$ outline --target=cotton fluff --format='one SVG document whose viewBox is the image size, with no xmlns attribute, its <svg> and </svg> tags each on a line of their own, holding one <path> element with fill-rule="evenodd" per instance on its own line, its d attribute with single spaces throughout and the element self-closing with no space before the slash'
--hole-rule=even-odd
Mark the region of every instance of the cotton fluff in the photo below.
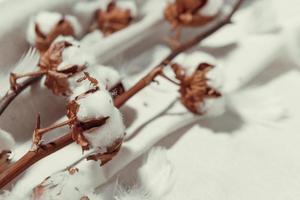
<svg viewBox="0 0 300 200">
<path fill-rule="evenodd" d="M 85 183 L 86 182 L 81 180 L 85 180 L 85 174 L 83 173 L 79 170 L 80 171 L 73 173 L 75 174 L 71 174 L 67 171 L 59 172 L 55 174 L 52 175 L 41 184 L 42 190 L 43 191 L 41 195 L 35 194 L 39 197 L 35 199 L 46 200 L 57 200 L 80 199 L 80 197 L 84 196 Z M 38 191 L 35 192 L 38 193 Z"/>
<path fill-rule="evenodd" d="M 94 119 L 103 118 L 111 116 L 113 113 L 113 107 L 114 109 L 113 101 L 108 91 L 102 90 L 97 91 L 97 92 L 90 94 L 85 97 L 78 100 L 77 102 L 80 106 L 77 115 L 78 120 L 83 121 Z"/>
<path fill-rule="evenodd" d="M 167 153 L 166 149 L 159 147 L 155 147 L 149 152 L 147 160 L 144 163 L 138 170 L 137 179 L 138 177 L 138 181 L 131 189 L 126 189 L 122 186 L 118 186 L 118 189 L 115 198 L 117 200 L 138 200 L 142 199 L 147 200 L 151 200 L 164 199 L 164 197 L 171 189 L 175 181 L 174 171 L 172 163 L 168 160 Z"/>
<path fill-rule="evenodd" d="M 120 112 L 117 108 L 113 107 L 112 109 L 112 113 L 110 114 L 108 119 L 105 124 L 99 127 L 92 129 L 91 130 L 84 133 L 84 135 L 89 142 L 93 148 L 105 148 L 111 146 L 116 140 L 124 137 L 125 129 L 122 116 Z M 99 110 L 99 114 L 101 110 L 96 107 L 93 108 Z"/>
<path fill-rule="evenodd" d="M 206 16 L 214 16 L 218 14 L 224 3 L 224 0 L 208 0 L 206 3 L 199 11 L 200 14 Z"/>
<path fill-rule="evenodd" d="M 185 69 L 186 75 L 191 76 L 195 71 L 201 63 L 206 63 L 214 66 L 214 68 L 210 70 L 207 74 L 208 81 L 208 85 L 216 89 L 220 92 L 222 92 L 222 87 L 224 83 L 224 75 L 222 66 L 220 66 L 220 63 L 217 63 L 216 59 L 212 56 L 208 54 L 203 52 L 198 51 L 190 54 L 182 54 L 175 58 L 174 62 L 179 64 Z"/>
<path fill-rule="evenodd" d="M 95 57 L 86 53 L 83 48 L 81 48 L 80 42 L 79 42 L 72 37 L 70 36 L 64 37 L 66 36 L 59 36 L 54 42 L 54 43 L 62 41 L 64 41 L 68 42 L 72 44 L 71 46 L 65 48 L 62 53 L 62 61 L 59 65 L 57 69 L 58 70 L 65 70 L 72 66 L 76 65 L 79 66 L 85 66 L 87 67 L 95 63 Z"/>
<path fill-rule="evenodd" d="M 81 41 L 81 46 L 85 49 L 92 48 L 90 47 L 96 43 L 100 42 L 104 37 L 103 33 L 99 30 L 95 30 L 91 32 L 84 36 Z"/>
<path fill-rule="evenodd" d="M 102 90 L 109 90 L 116 86 L 117 84 L 121 82 L 121 77 L 118 71 L 111 67 L 102 65 L 95 65 L 95 66 L 87 68 L 84 72 L 88 72 L 91 77 L 95 78 L 98 82 L 98 87 Z M 83 73 L 78 73 L 77 75 L 70 78 L 69 77 L 69 81 L 70 87 L 73 92 L 71 99 L 75 99 L 75 97 L 91 89 L 92 84 L 91 86 L 90 82 L 86 81 L 84 81 L 79 83 L 76 81 L 82 77 L 83 77 Z"/>
<path fill-rule="evenodd" d="M 61 13 L 44 11 L 39 13 L 36 16 L 31 19 L 27 30 L 27 39 L 30 44 L 34 45 L 36 41 L 36 36 L 35 25 L 37 24 L 43 34 L 48 35 L 53 29 L 57 24 L 64 17 Z M 81 32 L 81 26 L 77 20 L 74 16 L 66 15 L 65 18 L 72 26 L 76 35 L 78 36 Z"/>
<path fill-rule="evenodd" d="M 206 53 L 201 52 L 197 51 L 199 52 L 194 52 L 190 54 L 182 54 L 175 58 L 174 62 L 180 64 L 184 68 L 186 75 L 191 76 L 195 71 L 201 63 L 205 63 L 210 64 L 214 66 L 206 75 L 207 79 L 207 84 L 211 87 L 215 89 L 222 94 L 222 96 L 217 98 L 206 98 L 204 102 L 197 104 L 199 114 L 202 113 L 209 117 L 219 116 L 225 112 L 226 103 L 224 98 L 222 92 L 223 91 L 224 79 L 225 79 L 222 66 L 218 63 L 215 58 L 210 55 Z"/>
<path fill-rule="evenodd" d="M 5 150 L 11 150 L 13 147 L 15 143 L 14 139 L 10 134 L 5 131 L 1 129 L 0 130 L 0 153 Z"/>
<path fill-rule="evenodd" d="M 92 68 L 87 69 L 87 73 L 88 71 L 92 76 L 105 85 L 107 89 L 110 89 L 117 85 L 121 81 L 121 77 L 118 71 L 111 67 L 102 65 L 97 65 Z"/>
<path fill-rule="evenodd" d="M 95 62 L 93 57 L 89 55 L 82 51 L 83 50 L 79 47 L 81 46 L 76 46 L 72 45 L 64 49 L 64 50 L 62 53 L 62 63 L 58 66 L 58 70 L 63 70 L 67 69 L 71 66 L 77 65 L 82 66 L 88 66 Z"/>
</svg>

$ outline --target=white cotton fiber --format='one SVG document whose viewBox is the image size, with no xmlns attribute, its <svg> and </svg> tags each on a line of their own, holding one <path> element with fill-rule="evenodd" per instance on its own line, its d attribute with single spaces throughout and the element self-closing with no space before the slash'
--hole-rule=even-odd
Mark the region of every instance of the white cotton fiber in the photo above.
<svg viewBox="0 0 300 200">
<path fill-rule="evenodd" d="M 97 92 L 90 94 L 83 98 L 78 100 L 77 102 L 80 106 L 77 114 L 78 120 L 83 121 L 94 119 L 103 118 L 111 116 L 113 113 L 113 109 L 114 107 L 112 98 L 109 93 L 108 91 L 102 90 L 97 91 Z"/>
<path fill-rule="evenodd" d="M 136 17 L 138 15 L 138 11 L 137 6 L 135 2 L 136 1 L 130 0 L 123 0 L 121 1 L 117 1 L 117 6 L 123 8 L 123 9 L 127 9 L 130 10 L 132 17 Z"/>
<path fill-rule="evenodd" d="M 63 41 L 69 42 L 70 43 L 74 46 L 80 46 L 80 42 L 77 40 L 72 36 L 61 36 L 63 35 L 59 36 L 54 40 L 52 44 Z"/>
<path fill-rule="evenodd" d="M 14 138 L 7 132 L 1 129 L 0 130 L 0 153 L 5 150 L 12 150 L 15 144 Z"/>
<path fill-rule="evenodd" d="M 224 74 L 222 65 L 218 64 L 216 66 L 209 71 L 208 71 L 206 75 L 207 79 L 207 81 L 208 85 L 220 92 L 222 93 L 225 80 L 225 76 Z"/>
<path fill-rule="evenodd" d="M 45 11 L 38 13 L 36 16 L 31 19 L 27 30 L 27 39 L 30 44 L 35 44 L 36 37 L 35 26 L 37 24 L 38 24 L 41 32 L 46 35 L 50 33 L 51 31 L 62 18 L 63 17 L 62 14 L 55 12 L 50 12 Z"/>
<path fill-rule="evenodd" d="M 222 97 L 214 98 L 207 98 L 203 103 L 199 103 L 198 108 L 198 112 L 203 114 L 208 117 L 216 117 L 221 115 L 225 112 L 226 108 L 226 103 L 225 98 L 221 96 Z"/>
<path fill-rule="evenodd" d="M 122 116 L 120 112 L 117 108 L 113 107 L 112 112 L 109 116 L 109 119 L 105 121 L 107 122 L 105 124 L 98 128 L 91 129 L 90 131 L 84 133 L 84 135 L 89 142 L 92 146 L 94 148 L 105 148 L 111 146 L 116 140 L 124 137 L 125 129 Z M 101 114 L 101 108 L 93 107 L 96 108 Z"/>
<path fill-rule="evenodd" d="M 69 99 L 71 100 L 69 101 L 75 100 L 76 97 L 82 94 L 83 94 L 93 88 L 93 85 L 88 81 L 77 82 L 77 80 L 83 77 L 85 75 L 82 73 L 78 73 L 77 75 L 68 79 L 70 90 L 71 88 L 72 94 Z"/>
<path fill-rule="evenodd" d="M 36 34 L 35 27 L 36 23 L 38 25 L 40 30 L 44 35 L 48 35 L 58 23 L 64 17 L 61 13 L 44 11 L 40 12 L 34 17 L 30 20 L 27 30 L 27 40 L 31 45 L 35 44 L 36 38 Z M 76 36 L 79 36 L 81 32 L 81 26 L 77 19 L 74 16 L 66 15 L 65 18 L 72 26 L 74 30 Z"/>
<path fill-rule="evenodd" d="M 207 2 L 199 11 L 200 14 L 206 16 L 214 16 L 218 14 L 224 3 L 224 0 L 208 0 Z"/>
<path fill-rule="evenodd" d="M 87 34 L 83 37 L 81 41 L 81 45 L 83 49 L 87 49 L 87 50 L 92 47 L 91 46 L 95 45 L 95 43 L 99 43 L 104 37 L 103 33 L 99 30 L 97 30 L 99 29 L 95 30 Z"/>
<path fill-rule="evenodd" d="M 105 85 L 107 89 L 110 89 L 115 86 L 121 81 L 121 77 L 118 71 L 111 67 L 102 65 L 97 65 L 92 68 L 87 69 L 87 72 L 89 72 L 91 76 L 92 76 Z"/>
<path fill-rule="evenodd" d="M 69 68 L 76 65 L 79 66 L 85 66 L 87 67 L 93 64 L 95 61 L 94 57 L 85 53 L 81 48 L 80 46 L 69 46 L 63 50 L 62 57 L 62 62 L 58 67 L 57 69 L 60 70 L 68 69 Z"/>
<path fill-rule="evenodd" d="M 80 36 L 81 32 L 82 34 L 82 29 L 81 25 L 75 16 L 70 15 L 66 15 L 65 18 L 72 26 L 75 33 L 75 36 L 78 36 L 76 37 Z"/>
<path fill-rule="evenodd" d="M 222 92 L 222 88 L 224 81 L 224 77 L 223 68 L 220 63 L 218 63 L 216 59 L 211 55 L 203 52 L 198 51 L 188 54 L 181 54 L 173 61 L 179 64 L 185 69 L 186 75 L 191 76 L 195 71 L 201 63 L 206 63 L 214 66 L 214 68 L 210 70 L 207 74 L 208 81 L 208 85 L 209 85 L 220 92 Z"/>
<path fill-rule="evenodd" d="M 217 65 L 217 62 L 215 58 L 211 55 L 200 51 L 198 51 L 188 54 L 183 53 L 179 56 L 173 61 L 181 65 L 185 70 L 187 75 L 192 75 L 201 63 L 207 63 L 213 65 Z"/>
</svg>

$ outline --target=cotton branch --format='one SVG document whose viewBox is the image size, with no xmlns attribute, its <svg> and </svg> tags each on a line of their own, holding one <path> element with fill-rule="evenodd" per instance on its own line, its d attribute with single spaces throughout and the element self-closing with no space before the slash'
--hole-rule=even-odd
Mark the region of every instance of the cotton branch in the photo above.
<svg viewBox="0 0 300 200">
<path fill-rule="evenodd" d="M 42 75 L 38 75 L 36 76 L 27 78 L 27 79 L 20 83 L 18 83 L 18 87 L 14 89 L 11 88 L 1 100 L 0 98 L 0 116 L 14 99 L 24 90 L 29 86 L 41 79 Z"/>
<path fill-rule="evenodd" d="M 161 63 L 152 70 L 132 87 L 127 91 L 114 99 L 114 103 L 117 108 L 119 108 L 124 104 L 132 97 L 147 86 L 153 82 L 156 77 L 163 74 L 163 69 L 170 64 L 171 61 L 179 54 L 192 47 L 200 42 L 230 22 L 232 16 L 239 7 L 244 0 L 237 0 L 230 12 L 228 12 L 222 16 L 217 17 L 215 21 L 212 22 L 211 26 L 208 26 L 206 30 L 198 35 L 192 39 L 182 44 L 177 48 L 172 51 Z M 22 173 L 33 164 L 47 156 L 57 151 L 74 142 L 72 138 L 72 134 L 69 133 L 53 141 L 43 145 L 36 151 L 30 151 L 25 154 L 22 158 L 15 163 L 8 169 L 0 175 L 0 189 L 10 182 L 15 178 Z M 101 120 L 99 124 L 101 124 Z"/>
</svg>

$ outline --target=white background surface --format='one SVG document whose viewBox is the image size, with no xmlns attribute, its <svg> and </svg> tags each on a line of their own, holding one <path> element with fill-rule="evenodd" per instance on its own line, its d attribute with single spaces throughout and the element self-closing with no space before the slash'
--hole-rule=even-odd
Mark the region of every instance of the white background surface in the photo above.
<svg viewBox="0 0 300 200">
<path fill-rule="evenodd" d="M 134 120 L 127 132 L 129 136 L 137 132 L 134 138 L 125 143 L 124 147 L 119 156 L 101 170 L 102 178 L 99 182 L 105 182 L 118 171 L 123 168 L 118 177 L 125 182 L 132 179 L 131 175 L 140 164 L 142 159 L 130 162 L 155 144 L 166 147 L 168 151 L 168 155 L 175 168 L 176 181 L 172 190 L 165 199 L 212 200 L 264 200 L 268 199 L 289 200 L 300 198 L 300 125 L 300 97 L 299 93 L 300 83 L 300 74 L 298 70 L 300 57 L 300 16 L 299 12 L 300 4 L 298 0 L 265 0 L 261 1 L 248 1 L 234 19 L 235 23 L 205 42 L 198 49 L 211 53 L 224 65 L 226 80 L 225 88 L 230 92 L 234 91 L 235 97 L 232 101 L 239 112 L 243 113 L 242 117 L 227 111 L 224 116 L 211 119 L 198 119 L 196 123 L 187 123 L 193 122 L 195 118 L 188 114 L 180 115 L 164 115 L 157 117 L 141 129 L 138 128 L 146 121 L 164 109 L 173 99 L 177 95 L 174 87 L 162 82 L 159 86 L 153 85 L 131 100 L 125 108 L 125 117 L 127 121 Z M 80 151 L 77 146 L 71 146 L 31 169 L 19 183 L 18 187 L 26 191 L 49 175 L 77 158 Z M 156 44 L 158 35 L 153 34 L 151 42 L 144 43 L 137 49 L 149 49 L 145 54 L 141 54 L 133 48 L 118 59 L 126 62 L 130 67 L 151 66 L 166 54 L 167 48 Z M 8 110 L 10 116 L 0 120 L 3 127 L 17 137 L 18 145 L 29 139 L 32 126 L 30 117 L 22 120 L 14 114 L 14 110 Z M 51 117 L 46 124 L 59 118 L 62 112 L 60 108 L 53 109 L 44 105 L 44 111 L 51 109 Z M 131 73 L 130 79 L 126 79 L 129 85 L 147 71 L 138 69 L 138 73 Z M 16 102 L 20 109 L 30 111 L 29 116 L 34 116 L 34 111 L 29 104 L 25 107 Z M 176 113 L 184 111 L 181 105 L 177 104 L 167 113 Z M 16 157 L 28 147 L 29 143 L 19 146 L 16 152 Z M 12 120 L 22 121 L 18 128 L 11 126 Z M 103 189 L 113 187 L 115 178 Z M 21 131 L 26 130 L 26 135 L 20 136 Z M 123 65 L 119 62 L 109 62 L 116 65 Z M 124 68 L 127 73 L 135 70 Z M 35 169 L 40 169 L 38 175 Z M 9 59 L 3 63 L 10 63 Z M 63 158 L 65 162 L 58 162 Z M 149 107 L 144 106 L 145 101 Z M 168 30 L 163 32 L 168 35 Z M 239 92 L 236 88 L 242 88 Z"/>
</svg>

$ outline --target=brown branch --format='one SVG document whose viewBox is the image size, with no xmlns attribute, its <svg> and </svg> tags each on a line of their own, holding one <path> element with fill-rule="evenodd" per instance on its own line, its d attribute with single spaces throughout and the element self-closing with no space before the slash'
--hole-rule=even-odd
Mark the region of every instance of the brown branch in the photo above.
<svg viewBox="0 0 300 200">
<path fill-rule="evenodd" d="M 21 83 L 19 83 L 17 88 L 14 90 L 10 89 L 6 94 L 0 101 L 0 117 L 5 110 L 16 97 L 24 90 L 29 86 L 41 79 L 42 75 L 38 75 L 38 76 L 28 78 Z"/>
<path fill-rule="evenodd" d="M 157 66 L 152 70 L 132 87 L 127 91 L 121 95 L 116 97 L 114 101 L 116 107 L 120 107 L 128 101 L 132 97 L 152 82 L 156 77 L 162 73 L 163 68 L 169 64 L 177 55 L 186 50 L 194 46 L 225 25 L 230 22 L 231 18 L 234 13 L 238 8 L 243 1 L 244 0 L 237 0 L 235 5 L 231 12 L 224 16 L 217 18 L 215 22 L 212 26 L 208 27 L 206 31 L 201 33 L 194 38 L 181 45 L 181 46 L 174 50 Z M 0 175 L 0 189 L 2 188 L 32 165 L 41 159 L 57 151 L 73 142 L 72 136 L 70 133 L 57 139 L 50 143 L 40 146 L 42 147 L 35 152 L 29 151 L 19 160 L 15 163 L 8 169 Z"/>
</svg>

